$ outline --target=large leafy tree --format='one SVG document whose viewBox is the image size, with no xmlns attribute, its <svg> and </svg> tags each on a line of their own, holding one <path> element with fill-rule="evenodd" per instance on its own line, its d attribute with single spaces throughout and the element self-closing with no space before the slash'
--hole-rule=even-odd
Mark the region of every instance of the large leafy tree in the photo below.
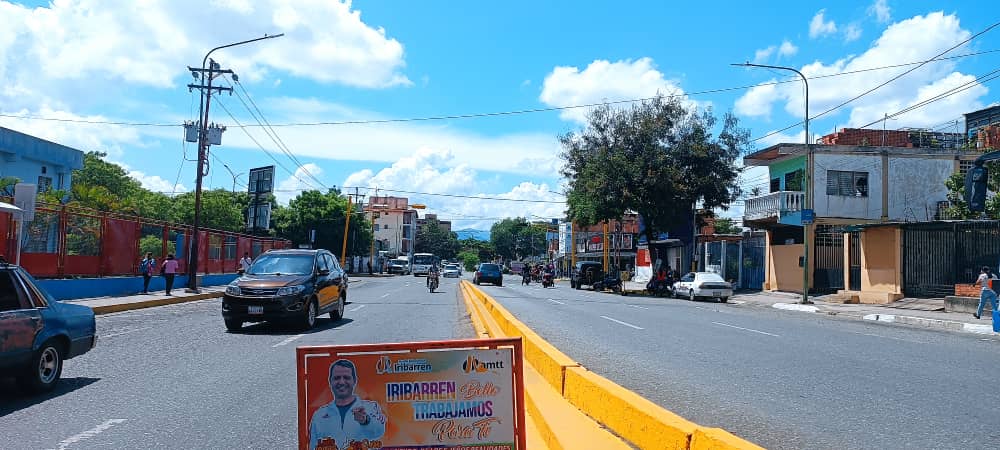
<svg viewBox="0 0 1000 450">
<path fill-rule="evenodd" d="M 245 227 L 244 214 L 244 209 L 248 203 L 247 194 L 243 193 L 234 194 L 227 189 L 217 189 L 202 191 L 202 202 L 201 227 L 227 231 L 243 231 Z M 195 207 L 195 194 L 188 192 L 174 197 L 171 208 L 171 217 L 175 222 L 190 224 L 194 223 Z M 162 199 L 155 197 L 148 197 L 148 201 L 156 202 Z"/>
<path fill-rule="evenodd" d="M 72 180 L 74 186 L 101 186 L 120 199 L 130 199 L 138 192 L 143 189 L 141 183 L 128 175 L 127 171 L 118 165 L 102 159 L 108 155 L 102 152 L 92 151 L 84 154 L 84 165 L 82 169 L 73 171 Z"/>
<path fill-rule="evenodd" d="M 618 109 L 605 105 L 590 112 L 586 129 L 560 136 L 565 164 L 563 174 L 568 180 L 567 200 L 569 217 L 584 226 L 619 218 L 628 210 L 639 212 L 645 222 L 647 238 L 652 240 L 656 234 L 689 220 L 694 206 L 699 203 L 704 209 L 725 208 L 740 195 L 736 160 L 748 146 L 749 130 L 740 128 L 736 116 L 726 113 L 720 122 L 709 110 L 702 111 L 688 106 L 679 98 L 659 96 L 624 109 Z"/>
<path fill-rule="evenodd" d="M 287 207 L 277 208 L 271 215 L 278 236 L 289 239 L 296 245 L 310 243 L 310 230 L 316 230 L 315 247 L 328 249 L 339 256 L 343 245 L 344 229 L 348 199 L 334 190 L 325 193 L 315 190 L 309 190 L 301 193 L 289 202 Z M 348 255 L 369 255 L 372 236 L 371 224 L 362 211 L 354 209 L 351 214 L 348 241 Z"/>
<path fill-rule="evenodd" d="M 544 254 L 546 246 L 545 234 L 546 230 L 544 224 L 537 224 L 529 222 L 524 218 L 507 218 L 493 224 L 490 235 L 490 241 L 497 255 L 501 256 L 506 260 L 518 260 L 524 257 Z"/>
<path fill-rule="evenodd" d="M 459 245 L 456 233 L 453 232 L 441 226 L 438 220 L 432 218 L 426 220 L 425 224 L 417 229 L 415 248 L 416 253 L 431 253 L 441 258 L 450 259 L 454 258 L 459 250 Z"/>
<path fill-rule="evenodd" d="M 950 204 L 945 213 L 946 219 L 979 219 L 983 213 L 971 211 L 965 199 L 965 174 L 955 173 L 946 180 L 945 184 L 948 190 L 947 198 Z M 988 181 L 988 194 L 984 214 L 991 219 L 1000 218 L 1000 176 L 992 175 Z M 986 163 L 991 174 L 1000 174 L 1000 163 Z"/>
<path fill-rule="evenodd" d="M 488 241 L 484 241 L 469 237 L 465 239 L 459 240 L 458 244 L 461 252 L 475 254 L 479 261 L 488 261 L 492 260 L 495 253 L 492 243 Z"/>
</svg>

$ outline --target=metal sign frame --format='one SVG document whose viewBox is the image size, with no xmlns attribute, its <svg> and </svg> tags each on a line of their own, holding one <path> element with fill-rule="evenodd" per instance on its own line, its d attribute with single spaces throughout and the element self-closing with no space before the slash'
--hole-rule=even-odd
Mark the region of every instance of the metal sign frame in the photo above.
<svg viewBox="0 0 1000 450">
<path fill-rule="evenodd" d="M 249 171 L 248 180 L 248 191 L 251 195 L 256 194 L 265 194 L 273 192 L 274 185 L 275 165 L 262 167 L 254 168 Z M 262 182 L 264 183 L 262 189 Z"/>
</svg>

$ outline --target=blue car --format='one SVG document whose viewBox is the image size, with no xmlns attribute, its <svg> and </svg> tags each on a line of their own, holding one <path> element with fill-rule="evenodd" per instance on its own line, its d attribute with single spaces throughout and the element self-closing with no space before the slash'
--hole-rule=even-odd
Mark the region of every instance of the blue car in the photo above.
<svg viewBox="0 0 1000 450">
<path fill-rule="evenodd" d="M 43 392 L 52 389 L 59 381 L 64 361 L 87 352 L 95 346 L 97 337 L 95 315 L 90 307 L 59 302 L 38 286 L 33 278 L 20 267 L 6 263 L 0 256 L 0 377 L 15 377 L 21 386 L 30 391 Z"/>
</svg>

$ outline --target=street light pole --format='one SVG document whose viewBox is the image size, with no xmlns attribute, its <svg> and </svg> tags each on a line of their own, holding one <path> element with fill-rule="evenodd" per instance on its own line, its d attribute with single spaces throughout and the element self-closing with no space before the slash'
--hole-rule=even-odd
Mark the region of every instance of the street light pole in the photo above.
<svg viewBox="0 0 1000 450">
<path fill-rule="evenodd" d="M 283 36 L 283 33 L 275 35 L 266 35 L 262 37 L 229 44 L 216 47 L 207 52 L 203 59 L 200 72 L 192 68 L 193 72 L 197 71 L 203 81 L 206 77 L 207 72 L 207 91 L 202 91 L 199 112 L 200 125 L 195 197 L 195 215 L 192 230 L 191 245 L 189 253 L 188 282 L 188 292 L 198 292 L 197 274 L 198 270 L 198 256 L 199 252 L 198 245 L 201 222 L 201 198 L 205 164 L 207 155 L 208 139 L 207 135 L 210 100 L 212 88 L 212 81 L 216 72 L 213 63 L 213 67 L 206 69 L 211 54 L 217 50 Z"/>
<path fill-rule="evenodd" d="M 812 197 L 811 175 L 813 164 L 813 153 L 810 140 L 809 131 L 809 88 L 807 78 L 798 70 L 791 67 L 754 64 L 746 62 L 741 64 L 731 64 L 736 66 L 769 68 L 794 72 L 802 79 L 805 87 L 804 127 L 805 135 L 805 143 L 807 151 L 807 158 L 804 179 L 805 201 L 806 209 L 813 210 Z M 803 224 L 803 286 L 800 304 L 809 304 L 813 303 L 809 299 L 809 253 L 811 229 L 812 224 Z"/>
</svg>

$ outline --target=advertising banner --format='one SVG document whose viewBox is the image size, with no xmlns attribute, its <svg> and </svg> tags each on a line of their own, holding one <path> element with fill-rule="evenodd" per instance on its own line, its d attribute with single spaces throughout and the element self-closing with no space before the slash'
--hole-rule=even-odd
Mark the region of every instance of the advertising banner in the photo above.
<svg viewBox="0 0 1000 450">
<path fill-rule="evenodd" d="M 390 449 L 397 450 L 518 450 L 523 449 L 523 392 L 521 387 L 520 346 L 520 339 L 486 340 L 315 347 L 298 347 L 299 407 L 299 449 L 346 450 Z"/>
</svg>

